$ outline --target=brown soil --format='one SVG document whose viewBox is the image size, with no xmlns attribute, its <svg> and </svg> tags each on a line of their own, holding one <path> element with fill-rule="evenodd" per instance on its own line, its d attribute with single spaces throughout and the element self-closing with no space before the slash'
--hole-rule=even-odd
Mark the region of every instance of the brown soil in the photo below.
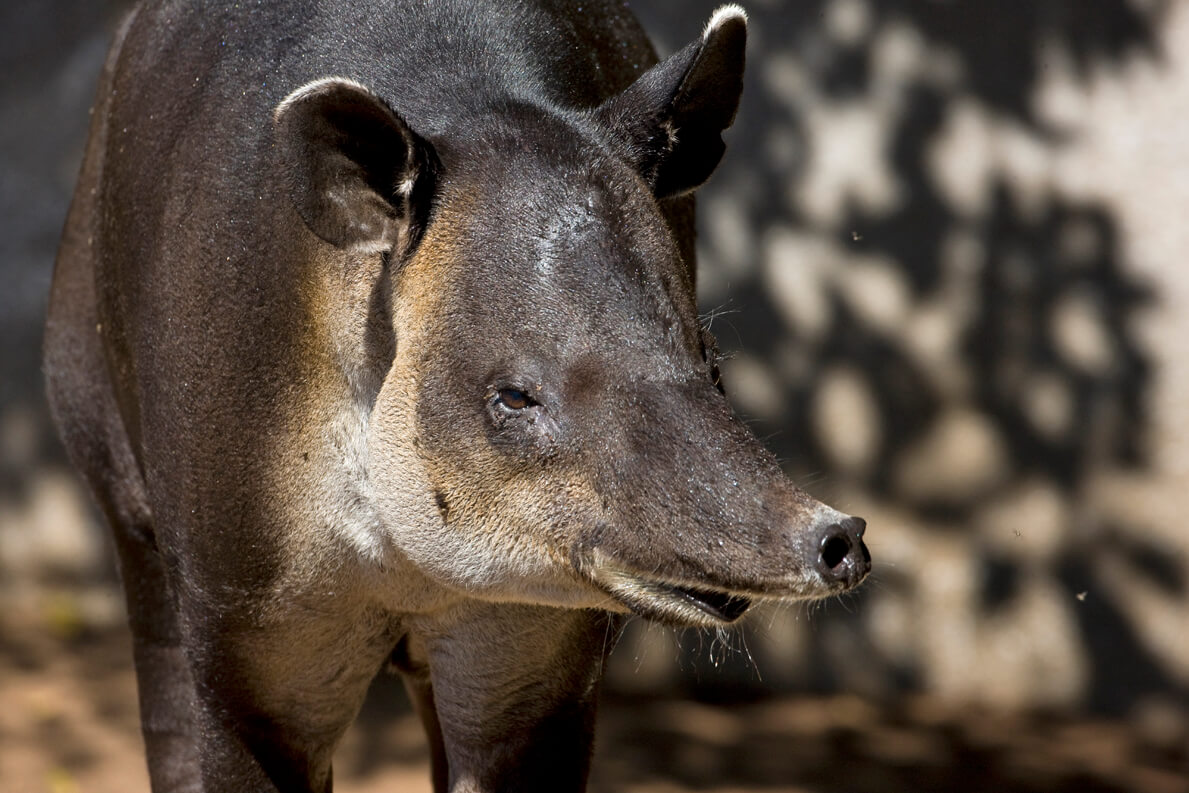
<svg viewBox="0 0 1189 793">
<path fill-rule="evenodd" d="M 1183 721 L 1120 722 L 970 709 L 923 697 L 876 705 L 853 696 L 786 699 L 725 707 L 670 699 L 629 699 L 610 695 L 603 705 L 591 788 L 594 793 L 645 793 L 775 791 L 815 793 L 922 791 L 1089 793 L 1189 793 L 1189 742 Z M 126 632 L 113 630 L 63 637 L 21 628 L 5 620 L 0 636 L 0 786 L 1 793 L 147 793 L 148 787 L 137 721 L 135 687 Z M 428 760 L 423 738 L 396 681 L 378 681 L 360 718 L 343 744 L 336 765 L 336 789 L 350 793 L 428 792 Z"/>
</svg>

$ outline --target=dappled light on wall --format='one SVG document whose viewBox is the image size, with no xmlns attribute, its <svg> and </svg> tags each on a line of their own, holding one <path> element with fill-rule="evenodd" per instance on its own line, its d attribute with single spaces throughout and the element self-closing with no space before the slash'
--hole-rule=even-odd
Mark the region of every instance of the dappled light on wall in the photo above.
<svg viewBox="0 0 1189 793">
<path fill-rule="evenodd" d="M 1139 327 L 1161 303 L 1153 281 L 1130 259 L 1128 241 L 1112 197 L 1095 193 L 1068 160 L 1075 144 L 1095 122 L 1067 111 L 1101 79 L 1162 60 L 1158 33 L 1169 15 L 1165 4 L 1124 2 L 999 4 L 825 1 L 753 4 L 748 84 L 723 167 L 701 195 L 700 292 L 705 319 L 729 357 L 722 367 L 729 395 L 806 487 L 868 518 L 876 572 L 872 583 L 819 621 L 793 610 L 760 625 L 728 674 L 741 693 L 774 683 L 882 692 L 920 688 L 1000 704 L 1049 705 L 1081 703 L 1123 712 L 1149 693 L 1189 684 L 1189 663 L 1146 623 L 1189 618 L 1186 595 L 1189 543 L 1162 544 L 1139 514 L 1127 519 L 1126 495 L 1107 496 L 1102 483 L 1146 476 L 1158 427 L 1150 406 L 1155 363 Z M 674 30 L 709 2 L 677 12 L 653 3 L 637 9 L 650 29 Z M 1130 619 L 1136 610 L 1125 575 L 1135 577 L 1158 618 Z M 722 676 L 702 675 L 697 649 L 686 649 L 688 676 L 713 686 Z"/>
</svg>

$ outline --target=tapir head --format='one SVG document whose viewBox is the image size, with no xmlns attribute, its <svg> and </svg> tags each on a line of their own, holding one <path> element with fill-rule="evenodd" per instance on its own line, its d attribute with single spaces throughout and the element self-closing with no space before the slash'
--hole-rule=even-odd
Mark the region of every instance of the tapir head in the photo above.
<svg viewBox="0 0 1189 793">
<path fill-rule="evenodd" d="M 372 257 L 384 264 L 367 320 L 355 326 L 389 325 L 391 344 L 381 345 L 367 407 L 367 496 L 394 557 L 414 563 L 430 580 L 475 597 L 630 611 L 678 624 L 720 624 L 736 620 L 758 598 L 817 598 L 855 587 L 870 569 L 861 520 L 840 514 L 790 484 L 772 457 L 733 414 L 720 388 L 713 338 L 699 325 L 691 272 L 662 208 L 708 179 L 723 153 L 722 132 L 734 119 L 742 83 L 746 19 L 735 6 L 717 12 L 702 36 L 597 108 L 574 112 L 499 96 L 464 129 L 426 140 L 365 87 L 332 77 L 298 90 L 276 109 L 276 133 L 296 209 L 313 233 L 355 262 Z"/>
</svg>

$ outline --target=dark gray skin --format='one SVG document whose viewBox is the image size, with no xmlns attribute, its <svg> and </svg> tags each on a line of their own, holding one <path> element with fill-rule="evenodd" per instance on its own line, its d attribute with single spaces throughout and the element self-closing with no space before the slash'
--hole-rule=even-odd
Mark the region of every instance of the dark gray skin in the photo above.
<svg viewBox="0 0 1189 793">
<path fill-rule="evenodd" d="M 154 791 L 330 791 L 332 753 L 380 667 L 400 669 L 430 737 L 436 791 L 580 791 L 585 785 L 600 667 L 622 615 L 631 612 L 677 625 L 720 626 L 738 620 L 756 599 L 818 599 L 856 586 L 870 570 L 861 520 L 840 514 L 795 488 L 731 411 L 719 387 L 712 340 L 698 324 L 693 287 L 692 192 L 715 168 L 740 95 L 746 22 L 738 8 L 717 12 L 701 37 L 660 65 L 637 24 L 619 3 L 353 1 L 349 4 L 146 3 L 123 25 L 102 76 L 85 160 L 56 266 L 45 346 L 50 399 L 69 454 L 90 484 L 115 535 L 133 633 L 149 767 Z"/>
</svg>

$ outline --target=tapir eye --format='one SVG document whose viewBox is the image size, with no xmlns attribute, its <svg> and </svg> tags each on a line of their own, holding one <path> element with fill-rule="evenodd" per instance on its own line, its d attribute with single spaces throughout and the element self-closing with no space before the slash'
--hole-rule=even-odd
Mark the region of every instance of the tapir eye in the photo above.
<svg viewBox="0 0 1189 793">
<path fill-rule="evenodd" d="M 538 403 L 527 394 L 521 390 L 510 388 L 499 389 L 496 399 L 498 403 L 504 407 L 511 410 L 523 410 Z"/>
<path fill-rule="evenodd" d="M 507 449 L 518 449 L 522 452 L 534 454 L 551 447 L 559 433 L 559 424 L 543 404 L 525 389 L 514 387 L 504 387 L 490 386 L 487 392 L 487 413 L 492 433 L 491 438 L 492 442 Z"/>
</svg>

